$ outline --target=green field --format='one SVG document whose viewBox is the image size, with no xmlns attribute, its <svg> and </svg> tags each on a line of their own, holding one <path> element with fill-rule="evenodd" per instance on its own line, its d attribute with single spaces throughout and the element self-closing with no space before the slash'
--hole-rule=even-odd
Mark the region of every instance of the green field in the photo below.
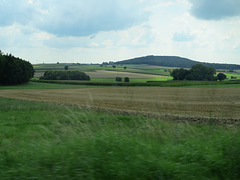
<svg viewBox="0 0 240 180">
<path fill-rule="evenodd" d="M 131 81 L 127 83 L 114 81 L 114 79 L 109 79 L 104 78 L 104 79 L 97 80 L 99 79 L 94 79 L 91 81 L 73 81 L 67 80 L 69 81 L 63 80 L 31 80 L 31 82 L 37 83 L 41 83 L 59 84 L 64 85 L 64 88 L 69 87 L 65 85 L 73 85 L 102 86 L 148 86 L 169 87 L 177 87 L 206 88 L 240 88 L 240 81 L 162 81 L 156 82 L 146 83 L 140 79 L 136 80 L 134 81 L 136 82 Z M 48 85 L 46 86 L 50 86 L 54 87 L 54 85 Z M 71 87 L 73 86 L 68 86 Z M 1 87 L 4 88 L 6 87 Z"/>
<path fill-rule="evenodd" d="M 148 74 L 163 75 L 168 76 L 170 75 L 169 71 L 164 72 L 166 71 L 163 70 L 169 70 L 169 68 L 162 67 L 158 66 L 137 65 L 126 65 L 126 67 L 128 68 L 124 69 L 124 65 L 122 66 L 116 66 L 116 68 L 113 68 L 112 65 L 108 65 L 106 66 L 100 67 L 100 65 L 82 65 L 72 64 L 74 65 L 67 65 L 68 66 L 69 66 L 69 70 L 77 70 L 85 72 L 90 72 L 98 70 L 117 71 L 139 73 Z M 36 72 L 43 72 L 47 70 L 64 70 L 64 67 L 67 66 L 63 64 L 37 64 L 39 65 L 34 65 L 34 68 Z"/>
<path fill-rule="evenodd" d="M 239 80 L 240 78 L 240 74 L 238 73 L 225 73 L 228 79 L 231 79 L 232 76 L 235 77 Z"/>
<path fill-rule="evenodd" d="M 187 179 L 240 179 L 240 111 L 240 81 L 168 81 L 171 77 L 167 75 L 168 71 L 162 67 L 139 65 L 128 65 L 126 71 L 120 66 L 114 69 L 110 67 L 101 67 L 97 65 L 71 65 L 68 70 L 80 70 L 97 77 L 87 81 L 41 81 L 37 78 L 26 84 L 11 86 L 0 86 L 0 180 L 23 179 L 120 179 Z M 53 65 L 36 65 L 35 69 L 39 76 L 46 70 L 63 70 L 65 65 L 51 64 Z M 131 76 L 130 83 L 115 83 L 115 77 L 121 75 L 121 77 Z M 145 81 L 160 81 L 151 83 Z M 227 76 L 236 76 L 231 74 Z"/>
<path fill-rule="evenodd" d="M 187 123 L 174 123 L 165 119 L 154 119 L 137 116 L 116 115 L 84 110 L 73 107 L 42 103 L 1 98 L 0 101 L 0 179 L 119 179 L 239 179 L 240 175 L 239 171 L 240 167 L 239 163 L 240 159 L 240 131 L 239 126 L 219 126 L 212 124 L 206 125 L 200 124 L 196 125 Z"/>
<path fill-rule="evenodd" d="M 123 78 L 126 77 L 130 77 L 131 82 L 137 82 L 156 81 L 162 81 L 171 80 L 172 78 L 170 75 L 169 69 L 167 68 L 155 66 L 137 65 L 127 65 L 125 70 L 123 66 L 116 66 L 116 68 L 114 68 L 110 65 L 100 67 L 100 65 L 79 65 L 75 64 L 73 65 L 67 65 L 69 66 L 69 70 L 74 71 L 82 71 L 88 74 L 92 80 L 93 81 L 111 81 L 115 80 L 115 78 L 119 76 Z M 63 64 L 40 64 L 38 65 L 34 65 L 35 73 L 35 77 L 37 78 L 43 75 L 44 72 L 48 70 L 64 70 L 65 65 Z"/>
<path fill-rule="evenodd" d="M 148 81 L 165 81 L 172 80 L 172 77 L 168 76 L 164 76 L 166 77 L 152 78 L 145 78 L 147 79 L 139 78 L 134 78 L 130 79 L 130 82 L 137 82 L 144 83 Z M 100 81 L 107 82 L 115 82 L 116 80 L 116 78 L 94 78 L 90 80 L 94 82 Z M 124 77 L 123 80 L 124 82 Z"/>
<path fill-rule="evenodd" d="M 90 75 L 91 81 L 97 82 L 95 81 L 111 82 L 115 81 L 116 76 L 117 77 L 129 77 L 131 82 L 137 82 L 158 81 L 165 81 L 172 80 L 172 77 L 170 75 L 170 70 L 175 69 L 173 68 L 157 66 L 150 66 L 142 64 L 136 65 L 130 64 L 126 65 L 127 69 L 124 69 L 125 65 L 119 65 L 114 68 L 110 65 L 100 67 L 100 65 L 86 65 L 74 64 L 72 65 L 67 65 L 69 66 L 69 70 L 74 71 L 82 71 L 89 75 Z M 35 73 L 35 78 L 38 78 L 43 75 L 44 72 L 48 70 L 64 70 L 65 64 L 37 64 L 39 65 L 34 65 Z M 238 73 L 224 73 L 226 74 L 228 79 L 231 79 L 232 76 L 237 77 L 235 78 L 240 79 L 240 74 Z"/>
</svg>

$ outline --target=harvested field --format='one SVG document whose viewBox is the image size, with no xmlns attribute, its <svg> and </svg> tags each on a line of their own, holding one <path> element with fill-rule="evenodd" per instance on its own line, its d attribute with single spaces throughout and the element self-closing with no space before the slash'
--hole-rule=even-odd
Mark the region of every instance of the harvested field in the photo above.
<svg viewBox="0 0 240 180">
<path fill-rule="evenodd" d="M 85 108 L 87 107 L 95 109 L 98 109 L 110 112 L 119 112 L 157 116 L 171 116 L 183 118 L 196 118 L 200 120 L 203 118 L 222 119 L 239 119 L 240 115 L 240 92 L 238 88 L 230 88 L 226 89 L 216 88 L 174 88 L 152 87 L 106 87 L 102 88 L 69 89 L 50 89 L 8 90 L 0 90 L 0 96 L 4 97 L 27 100 L 51 102 L 60 104 L 64 104 L 78 106 Z"/>
<path fill-rule="evenodd" d="M 151 78 L 156 78 L 163 77 L 163 76 L 147 74 L 136 73 L 126 72 L 110 71 L 100 70 L 98 70 L 94 72 L 86 72 L 86 74 L 87 74 L 92 78 L 116 78 L 117 76 L 121 77 L 138 78 L 144 78 L 142 79 Z"/>
<path fill-rule="evenodd" d="M 98 71 L 86 72 L 85 73 L 91 77 L 89 78 L 116 78 L 117 76 L 122 77 L 137 78 L 142 79 L 153 78 L 166 77 L 164 76 L 155 75 L 147 74 L 136 73 L 126 72 L 110 71 L 102 70 L 96 70 Z M 44 72 L 35 72 L 34 76 L 35 78 L 39 78 L 39 77 L 43 76 Z"/>
</svg>

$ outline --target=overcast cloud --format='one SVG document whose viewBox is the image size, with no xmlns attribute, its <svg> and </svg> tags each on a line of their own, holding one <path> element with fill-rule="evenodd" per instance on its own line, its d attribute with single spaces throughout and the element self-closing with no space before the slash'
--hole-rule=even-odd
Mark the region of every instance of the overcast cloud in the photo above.
<svg viewBox="0 0 240 180">
<path fill-rule="evenodd" d="M 190 1 L 192 4 L 191 14 L 200 19 L 211 20 L 219 20 L 230 17 L 239 16 L 240 16 L 240 1 L 238 0 L 190 0 Z"/>
<path fill-rule="evenodd" d="M 0 49 L 6 53 L 11 53 L 33 63 L 48 62 L 75 62 L 90 63 L 106 61 L 113 61 L 131 58 L 138 56 L 155 55 L 169 55 L 180 56 L 202 61 L 232 63 L 236 63 L 240 64 L 240 56 L 239 52 L 240 42 L 239 38 L 240 36 L 240 0 L 132 0 L 128 1 L 120 0 L 23 0 L 0 0 Z"/>
<path fill-rule="evenodd" d="M 138 0 L 132 0 L 126 3 L 124 0 L 87 0 L 89 1 L 81 0 L 77 1 L 71 0 L 66 1 L 66 0 L 28 0 L 1 0 L 0 11 L 4 16 L 0 16 L 0 25 L 7 26 L 16 23 L 26 26 L 30 26 L 59 36 L 87 36 L 102 31 L 120 30 L 128 28 L 148 20 L 149 13 L 143 8 L 145 7 L 143 2 Z"/>
</svg>

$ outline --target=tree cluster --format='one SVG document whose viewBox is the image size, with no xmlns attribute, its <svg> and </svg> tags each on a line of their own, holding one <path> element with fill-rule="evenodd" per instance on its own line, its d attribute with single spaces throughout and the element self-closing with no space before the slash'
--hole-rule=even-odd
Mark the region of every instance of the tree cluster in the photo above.
<svg viewBox="0 0 240 180">
<path fill-rule="evenodd" d="M 116 81 L 118 82 L 122 82 L 122 77 L 116 77 Z M 124 80 L 124 82 L 130 82 L 130 81 L 129 77 L 125 77 Z"/>
<path fill-rule="evenodd" d="M 5 85 L 9 85 L 25 83 L 29 81 L 34 75 L 34 70 L 32 64 L 26 61 L 16 57 L 10 54 L 8 55 L 9 54 L 4 55 L 0 50 L 0 84 Z"/>
<path fill-rule="evenodd" d="M 208 67 L 201 64 L 199 64 L 192 66 L 193 67 L 189 70 L 187 70 L 182 68 L 178 69 L 174 69 L 171 73 L 172 78 L 173 76 L 173 80 L 194 80 L 201 81 L 205 80 L 208 81 L 212 81 L 217 80 L 215 76 L 216 72 L 215 68 L 211 67 Z"/>
<path fill-rule="evenodd" d="M 84 72 L 76 71 L 47 71 L 43 74 L 45 75 L 39 78 L 42 80 L 85 80 L 89 81 L 90 79 L 90 77 L 86 74 Z"/>
</svg>

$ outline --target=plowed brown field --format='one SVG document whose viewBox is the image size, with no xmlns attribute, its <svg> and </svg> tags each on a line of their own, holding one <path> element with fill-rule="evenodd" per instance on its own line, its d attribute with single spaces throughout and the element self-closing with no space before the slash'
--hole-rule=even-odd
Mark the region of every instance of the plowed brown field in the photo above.
<svg viewBox="0 0 240 180">
<path fill-rule="evenodd" d="M 95 108 L 110 111 L 119 111 L 135 113 L 136 114 L 169 115 L 187 117 L 199 117 L 222 118 L 232 118 L 239 119 L 240 115 L 240 92 L 239 88 L 175 88 L 153 87 L 105 87 L 103 88 L 68 89 L 54 89 L 46 90 L 48 89 L 38 90 L 33 89 L 25 90 L 0 90 L 0 97 L 4 97 L 27 100 L 51 102 L 55 103 L 72 105 Z"/>
</svg>

